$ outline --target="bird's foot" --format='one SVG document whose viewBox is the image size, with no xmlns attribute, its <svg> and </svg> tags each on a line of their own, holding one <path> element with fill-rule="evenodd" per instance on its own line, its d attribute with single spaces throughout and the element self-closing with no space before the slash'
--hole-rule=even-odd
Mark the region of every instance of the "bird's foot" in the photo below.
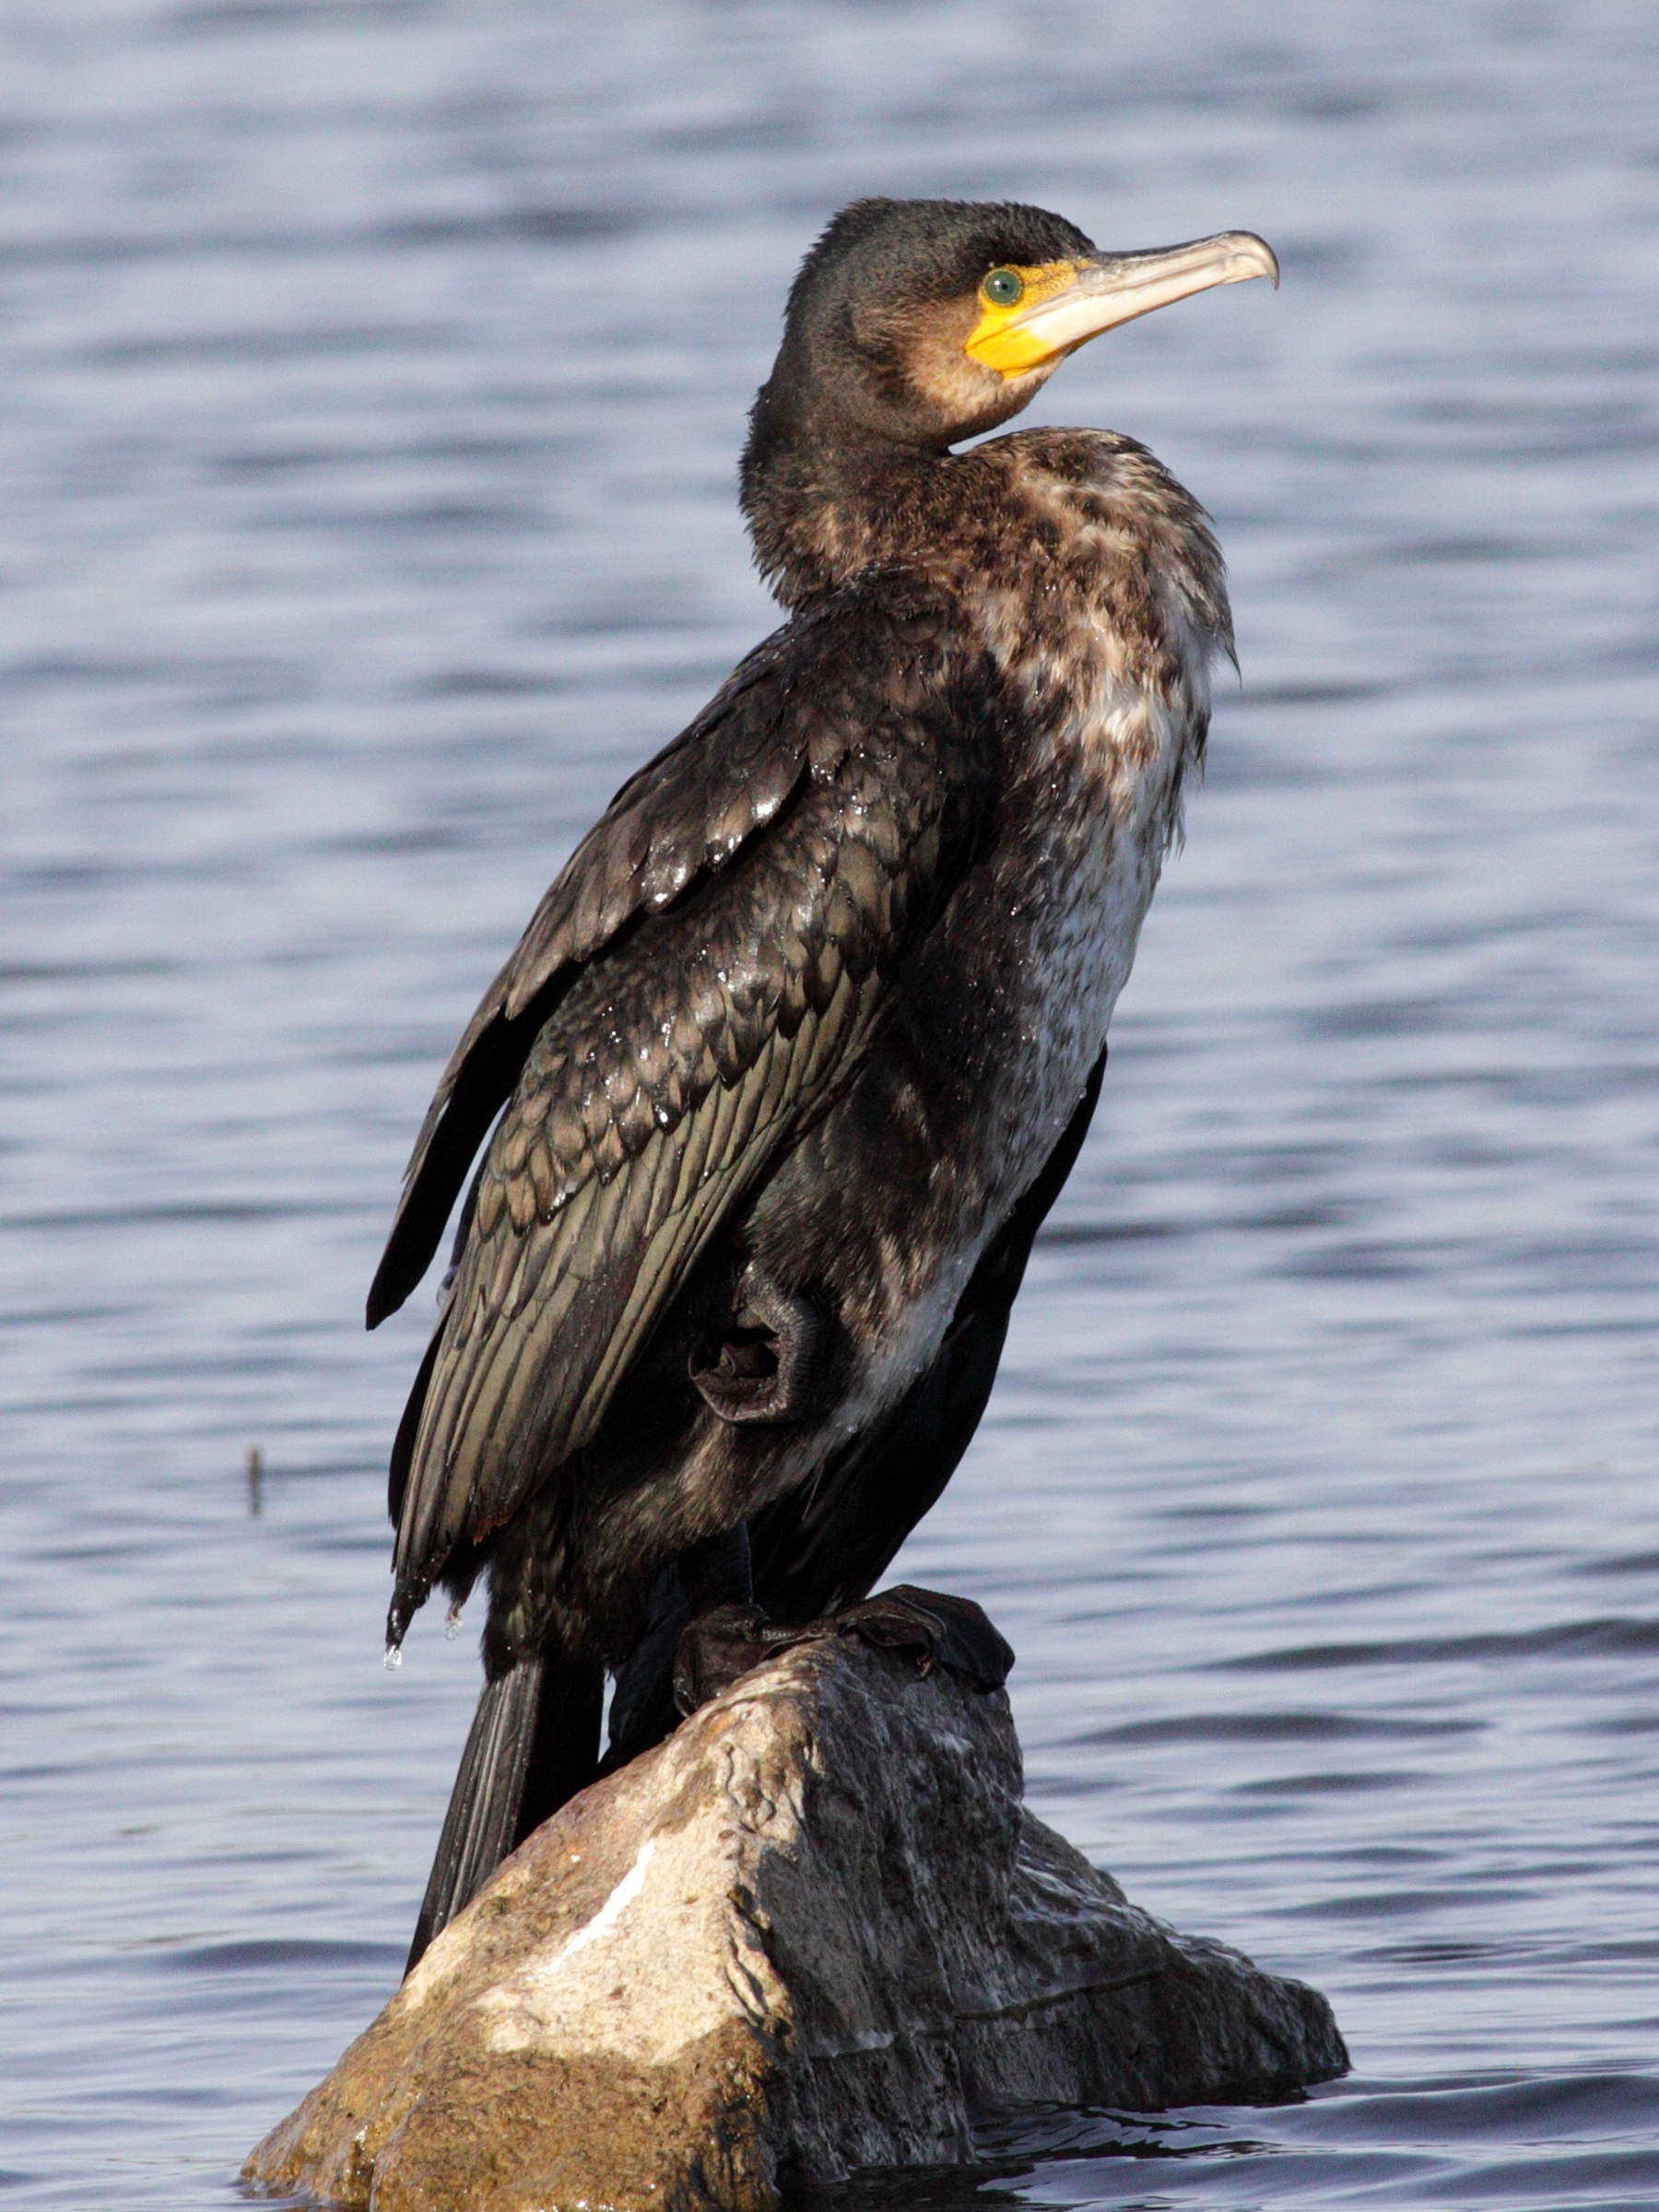
<svg viewBox="0 0 1659 2212">
<path fill-rule="evenodd" d="M 1016 1660 L 1012 1649 L 974 1601 L 903 1585 L 801 1626 L 771 1622 L 754 1606 L 726 1605 L 712 1609 L 688 1623 L 679 1641 L 675 1667 L 675 1700 L 680 1713 L 688 1715 L 766 1660 L 796 1644 L 845 1635 L 908 1660 L 921 1677 L 941 1665 L 985 1692 L 1001 1688 Z"/>
<path fill-rule="evenodd" d="M 853 1635 L 875 1648 L 891 1650 L 911 1660 L 924 1676 L 937 1664 L 959 1675 L 982 1692 L 1001 1688 L 1015 1663 L 1015 1653 L 977 1602 L 910 1585 L 900 1585 L 845 1608 L 830 1619 L 837 1634 Z"/>
<path fill-rule="evenodd" d="M 793 1639 L 794 1631 L 782 1632 L 755 1606 L 726 1604 L 694 1618 L 682 1631 L 676 1653 L 673 1681 L 675 1704 L 681 1715 L 689 1715 Z"/>
<path fill-rule="evenodd" d="M 799 1417 L 810 1401 L 824 1330 L 823 1317 L 807 1296 L 784 1290 L 752 1262 L 738 1279 L 730 1327 L 692 1353 L 688 1364 L 689 1379 L 713 1412 L 728 1423 L 777 1423 Z"/>
</svg>

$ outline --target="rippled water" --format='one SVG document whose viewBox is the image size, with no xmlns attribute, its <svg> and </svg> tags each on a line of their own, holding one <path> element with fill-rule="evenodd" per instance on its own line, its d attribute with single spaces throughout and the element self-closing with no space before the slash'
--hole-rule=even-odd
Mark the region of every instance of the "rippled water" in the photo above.
<svg viewBox="0 0 1659 2212">
<path fill-rule="evenodd" d="M 999 2136 L 994 2201 L 1124 2206 L 1650 2206 L 1659 2201 L 1659 1522 L 1653 1497 L 1659 1069 L 1653 1033 L 1659 473 L 1659 33 L 1650 9 L 1592 5 L 791 5 L 15 0 L 0 25 L 0 567 L 6 794 L 0 812 L 6 1767 L 0 1807 L 4 2203 L 177 2209 L 229 2202 L 236 2164 L 393 1988 L 476 1686 L 476 1659 L 423 1619 L 400 1676 L 382 1673 L 383 1453 L 430 1308 L 363 1336 L 359 1306 L 409 1141 L 452 1037 L 565 851 L 625 771 L 680 724 L 769 620 L 733 509 L 733 459 L 794 261 L 828 209 L 867 189 L 1034 197 L 1124 246 L 1248 225 L 1280 249 L 1286 283 L 1201 299 L 1101 341 L 1055 380 L 1043 412 L 1143 435 L 1214 510 L 1231 558 L 1245 685 L 1220 701 L 1210 776 L 1148 925 L 1094 1137 L 1035 1262 L 987 1426 L 903 1570 L 982 1596 L 1021 1653 L 1014 1687 L 1036 1804 L 1156 1910 L 1328 1990 L 1357 2061 L 1349 2081 L 1278 2110 L 1055 2120 Z M 862 2194 L 880 2206 L 979 2202 L 971 2184 L 908 2182 Z"/>
</svg>

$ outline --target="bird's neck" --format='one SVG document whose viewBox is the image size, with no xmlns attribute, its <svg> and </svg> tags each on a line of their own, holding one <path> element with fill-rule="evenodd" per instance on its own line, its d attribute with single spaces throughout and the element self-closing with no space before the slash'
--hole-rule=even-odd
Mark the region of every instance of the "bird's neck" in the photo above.
<svg viewBox="0 0 1659 2212">
<path fill-rule="evenodd" d="M 1232 652 L 1221 559 L 1200 508 L 1136 441 L 1108 432 L 1029 429 L 956 453 L 824 439 L 787 441 L 745 455 L 743 496 L 759 564 L 780 599 L 793 612 L 860 576 L 902 571 L 959 608 L 994 658 L 1012 675 L 1039 686 L 1081 653 L 1168 698 L 1193 688 L 1212 653 Z"/>
<path fill-rule="evenodd" d="M 818 433 L 808 428 L 794 435 L 752 436 L 742 465 L 741 498 L 760 571 L 786 608 L 796 610 L 860 574 L 897 565 L 911 566 L 926 543 L 927 518 L 938 507 L 951 455 L 913 446 Z"/>
</svg>

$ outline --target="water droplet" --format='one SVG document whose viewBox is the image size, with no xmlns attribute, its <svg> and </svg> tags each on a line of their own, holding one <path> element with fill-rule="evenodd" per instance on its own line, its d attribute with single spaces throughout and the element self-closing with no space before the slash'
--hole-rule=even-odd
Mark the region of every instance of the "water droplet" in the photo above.
<svg viewBox="0 0 1659 2212">
<path fill-rule="evenodd" d="M 447 1641 L 453 1641 L 459 1637 L 463 1627 L 464 1606 L 461 1601 L 456 1601 L 450 1606 L 444 1618 L 444 1633 Z"/>
<path fill-rule="evenodd" d="M 403 1664 L 403 1654 L 401 1646 L 389 1642 L 384 1652 L 382 1664 L 387 1672 L 396 1671 Z"/>
</svg>

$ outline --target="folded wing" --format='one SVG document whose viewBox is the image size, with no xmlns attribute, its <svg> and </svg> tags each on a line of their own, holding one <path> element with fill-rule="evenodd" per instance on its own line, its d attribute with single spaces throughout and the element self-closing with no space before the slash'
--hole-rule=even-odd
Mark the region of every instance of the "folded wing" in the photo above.
<svg viewBox="0 0 1659 2212">
<path fill-rule="evenodd" d="M 429 1267 L 464 1177 L 490 1124 L 513 1088 L 537 1033 L 583 964 L 642 915 L 662 912 L 698 880 L 726 865 L 786 802 L 804 772 L 803 730 L 787 725 L 775 710 L 790 661 L 820 629 L 836 628 L 832 615 L 796 635 L 802 626 L 789 625 L 746 659 L 694 724 L 623 787 L 545 896 L 517 947 L 484 995 L 443 1072 L 410 1159 L 396 1216 L 370 1294 L 366 1317 L 371 1329 L 402 1305 Z"/>
<path fill-rule="evenodd" d="M 458 1153 L 477 1105 L 471 1070 L 530 1018 L 510 1104 L 488 1147 L 456 1277 L 394 1457 L 394 1510 L 398 1521 L 394 1638 L 457 1544 L 474 1542 L 512 1516 L 558 1465 L 594 1436 L 620 1381 L 701 1253 L 794 1134 L 853 1077 L 881 1018 L 894 971 L 967 863 L 987 790 L 993 740 L 983 684 L 964 685 L 961 652 L 943 618 L 854 597 L 787 632 L 677 745 L 635 779 L 573 858 L 476 1018 L 429 1117 L 382 1275 L 395 1286 L 432 1244 L 468 1158 Z"/>
</svg>

